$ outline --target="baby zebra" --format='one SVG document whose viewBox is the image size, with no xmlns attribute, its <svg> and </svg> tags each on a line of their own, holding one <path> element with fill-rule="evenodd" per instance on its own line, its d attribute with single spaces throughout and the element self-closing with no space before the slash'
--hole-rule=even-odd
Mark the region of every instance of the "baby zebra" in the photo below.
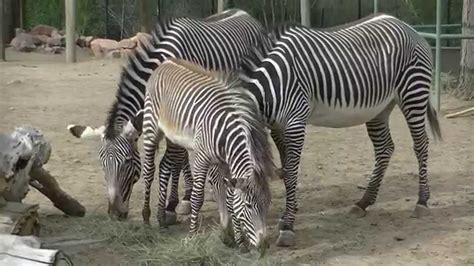
<svg viewBox="0 0 474 266">
<path fill-rule="evenodd" d="M 196 233 L 198 228 L 198 214 L 203 203 L 206 177 L 211 167 L 217 166 L 227 172 L 228 176 L 219 175 L 220 181 L 232 189 L 233 198 L 228 203 L 229 209 L 232 209 L 233 229 L 239 245 L 252 246 L 265 249 L 266 217 L 271 197 L 267 178 L 271 177 L 275 171 L 263 121 L 247 91 L 239 87 L 236 79 L 206 70 L 199 66 L 180 59 L 170 59 L 158 67 L 150 77 L 146 85 L 145 106 L 143 117 L 144 150 L 145 154 L 143 172 L 144 179 L 154 176 L 155 155 L 158 148 L 159 141 L 165 137 L 170 141 L 187 149 L 193 177 L 193 185 L 191 199 L 191 217 L 190 234 Z M 228 215 L 221 216 L 221 223 L 225 230 L 229 226 Z M 225 201 L 225 192 L 223 198 L 218 199 L 219 202 Z"/>
</svg>

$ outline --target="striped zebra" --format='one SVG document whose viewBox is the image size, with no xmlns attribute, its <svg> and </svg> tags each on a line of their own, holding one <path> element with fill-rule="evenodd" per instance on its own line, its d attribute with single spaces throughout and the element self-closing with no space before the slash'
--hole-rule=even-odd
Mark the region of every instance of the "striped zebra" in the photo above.
<svg viewBox="0 0 474 266">
<path fill-rule="evenodd" d="M 144 156 L 143 175 L 145 179 L 154 178 L 155 156 L 160 141 L 164 136 L 171 142 L 187 149 L 190 154 L 190 162 L 193 178 L 193 186 L 191 200 L 191 217 L 190 234 L 196 233 L 198 228 L 198 214 L 204 200 L 204 187 L 207 175 L 212 166 L 224 169 L 230 175 L 221 177 L 234 191 L 232 205 L 234 230 L 238 245 L 248 244 L 258 248 L 265 248 L 266 226 L 266 217 L 270 202 L 270 191 L 268 181 L 275 171 L 263 120 L 246 90 L 239 88 L 238 83 L 230 77 L 224 78 L 199 66 L 180 59 L 171 59 L 161 64 L 150 77 L 146 86 L 145 107 L 143 116 L 137 116 L 143 118 Z M 230 226 L 228 221 L 221 221 L 224 227 Z M 226 202 L 226 194 L 217 202 Z"/>
<path fill-rule="evenodd" d="M 99 152 L 99 158 L 103 166 L 109 195 L 109 213 L 122 217 L 126 217 L 128 213 L 128 204 L 132 189 L 140 174 L 140 159 L 137 147 L 137 141 L 140 135 L 141 126 L 134 121 L 135 115 L 143 109 L 146 82 L 153 71 L 167 58 L 180 58 L 193 62 L 211 70 L 220 70 L 224 71 L 237 70 L 240 66 L 241 59 L 256 48 L 263 51 L 266 47 L 270 46 L 268 36 L 261 24 L 244 11 L 236 9 L 231 9 L 204 19 L 196 19 L 184 17 L 168 19 L 158 24 L 153 32 L 153 38 L 151 42 L 144 42 L 131 53 L 127 62 L 123 69 L 114 102 L 109 112 L 105 126 L 95 128 L 88 126 L 72 125 L 68 126 L 69 131 L 77 137 L 102 136 L 102 145 Z M 188 188 L 191 179 L 185 150 L 168 141 L 167 148 L 159 166 L 160 191 L 166 191 L 170 175 L 172 179 L 171 192 L 166 209 L 168 214 L 175 217 L 175 209 L 178 203 L 177 188 L 180 171 L 184 168 Z M 151 185 L 154 177 L 149 177 L 145 182 L 145 201 L 142 214 L 145 222 L 149 222 L 150 212 L 149 206 Z M 160 199 L 159 208 L 164 209 L 165 199 Z M 189 199 L 191 189 L 187 189 L 184 199 Z"/>
<path fill-rule="evenodd" d="M 426 116 L 436 139 L 442 137 L 436 113 L 429 101 L 432 72 L 432 61 L 430 48 L 427 42 L 408 25 L 392 16 L 378 14 L 350 24 L 331 29 L 318 30 L 296 25 L 284 25 L 277 28 L 274 33 L 276 42 L 267 54 L 254 53 L 243 65 L 242 77 L 247 83 L 246 87 L 252 92 L 253 97 L 271 130 L 271 135 L 279 150 L 283 169 L 286 192 L 286 208 L 280 220 L 277 245 L 290 246 L 295 244 L 294 225 L 297 204 L 296 199 L 297 174 L 305 136 L 305 128 L 308 123 L 324 127 L 341 128 L 364 124 L 374 147 L 375 164 L 366 192 L 356 204 L 350 212 L 358 216 L 364 216 L 368 206 L 375 203 L 379 188 L 394 149 L 388 122 L 391 112 L 396 105 L 400 108 L 407 122 L 414 144 L 414 149 L 419 165 L 419 195 L 414 214 L 419 217 L 427 211 L 427 203 L 430 194 L 427 175 L 428 139 L 425 128 Z"/>
</svg>

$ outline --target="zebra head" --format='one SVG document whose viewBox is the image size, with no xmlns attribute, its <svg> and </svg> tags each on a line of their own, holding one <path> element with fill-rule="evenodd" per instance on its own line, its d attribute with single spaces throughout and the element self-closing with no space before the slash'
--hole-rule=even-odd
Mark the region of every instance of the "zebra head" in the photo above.
<svg viewBox="0 0 474 266">
<path fill-rule="evenodd" d="M 103 168 L 108 195 L 108 213 L 113 216 L 123 219 L 128 218 L 129 202 L 133 187 L 140 177 L 141 169 L 141 164 L 140 155 L 137 146 L 138 139 L 141 133 L 143 115 L 139 114 L 130 120 L 121 129 L 116 130 L 114 134 L 108 134 L 107 130 L 104 126 L 97 129 L 89 127 L 74 125 L 68 126 L 69 131 L 75 136 L 81 138 L 85 138 L 93 136 L 101 136 L 102 143 L 99 151 L 98 156 Z"/>
<path fill-rule="evenodd" d="M 138 139 L 141 133 L 143 115 L 141 114 L 136 117 L 132 118 L 122 129 L 120 133 L 110 137 L 106 133 L 102 139 L 102 144 L 99 151 L 99 157 L 104 171 L 108 194 L 108 213 L 119 218 L 128 218 L 129 202 L 133 187 L 140 177 L 141 169 L 141 164 L 139 152 L 137 148 Z"/>
<path fill-rule="evenodd" d="M 249 245 L 257 248 L 262 252 L 268 247 L 268 243 L 266 239 L 266 219 L 271 199 L 268 187 L 263 187 L 256 183 L 253 177 L 249 178 L 239 178 L 231 179 L 229 182 L 234 191 L 233 204 L 234 213 L 241 227 L 236 230 L 243 230 L 241 236 L 246 238 L 244 239 L 237 239 L 237 243 L 241 246 L 247 246 Z"/>
</svg>

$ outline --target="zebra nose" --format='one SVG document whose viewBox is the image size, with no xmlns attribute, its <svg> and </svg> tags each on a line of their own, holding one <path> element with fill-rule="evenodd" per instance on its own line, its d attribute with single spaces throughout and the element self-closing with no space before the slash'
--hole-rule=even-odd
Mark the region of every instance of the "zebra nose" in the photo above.
<svg viewBox="0 0 474 266">
<path fill-rule="evenodd" d="M 115 204 L 111 204 L 109 201 L 108 208 L 108 213 L 111 217 L 116 218 L 120 220 L 122 220 L 127 219 L 128 215 L 128 211 L 121 211 Z"/>
<path fill-rule="evenodd" d="M 257 249 L 259 252 L 261 257 L 263 257 L 265 255 L 266 251 L 270 246 L 270 243 L 266 237 L 262 234 L 260 234 L 259 238 L 261 239 L 259 245 L 258 243 Z"/>
</svg>

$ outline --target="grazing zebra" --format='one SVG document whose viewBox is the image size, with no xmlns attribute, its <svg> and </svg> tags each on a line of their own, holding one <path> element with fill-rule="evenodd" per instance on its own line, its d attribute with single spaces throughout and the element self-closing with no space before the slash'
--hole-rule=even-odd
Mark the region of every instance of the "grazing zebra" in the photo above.
<svg viewBox="0 0 474 266">
<path fill-rule="evenodd" d="M 206 177 L 212 166 L 217 166 L 228 171 L 227 184 L 233 188 L 234 193 L 231 205 L 233 209 L 234 229 L 239 245 L 249 244 L 258 248 L 265 243 L 266 229 L 266 216 L 270 202 L 270 193 L 268 179 L 275 173 L 269 143 L 266 137 L 265 125 L 253 101 L 245 90 L 238 87 L 239 83 L 230 78 L 224 78 L 199 66 L 180 59 L 171 59 L 161 64 L 150 77 L 146 86 L 145 107 L 143 116 L 139 115 L 143 121 L 144 149 L 144 160 L 143 175 L 145 179 L 154 178 L 155 156 L 160 141 L 164 136 L 170 141 L 187 149 L 190 154 L 190 162 L 193 178 L 193 186 L 191 198 L 191 217 L 190 234 L 196 233 L 198 228 L 198 213 L 203 203 Z M 223 198 L 216 200 L 221 203 L 226 201 L 225 192 Z M 221 221 L 224 226 L 229 226 L 228 221 Z M 240 233 L 241 228 L 245 234 Z"/>
<path fill-rule="evenodd" d="M 350 212 L 363 216 L 367 207 L 375 202 L 379 187 L 394 149 L 388 122 L 389 116 L 395 105 L 399 106 L 406 120 L 414 142 L 414 149 L 419 165 L 419 195 L 414 214 L 420 216 L 426 211 L 429 192 L 427 173 L 428 139 L 425 128 L 426 116 L 436 139 L 442 137 L 436 113 L 429 101 L 432 72 L 431 52 L 428 43 L 409 26 L 403 22 L 391 16 L 379 14 L 353 23 L 332 29 L 318 30 L 296 25 L 283 25 L 274 32 L 276 42 L 267 54 L 263 55 L 256 53 L 243 64 L 242 77 L 270 127 L 272 136 L 280 152 L 286 191 L 286 208 L 280 220 L 280 233 L 276 245 L 285 246 L 295 245 L 294 224 L 295 219 L 297 175 L 305 134 L 305 128 L 308 123 L 318 126 L 340 128 L 365 124 L 375 152 L 375 165 L 366 192 Z"/>
<path fill-rule="evenodd" d="M 167 58 L 181 58 L 193 62 L 211 70 L 220 70 L 224 71 L 237 70 L 240 66 L 241 58 L 247 55 L 255 48 L 263 50 L 270 45 L 268 36 L 261 24 L 244 11 L 236 9 L 231 9 L 204 19 L 195 19 L 184 17 L 168 19 L 164 22 L 158 23 L 153 33 L 153 40 L 149 43 L 145 42 L 131 53 L 127 63 L 123 68 L 120 81 L 113 105 L 109 112 L 105 127 L 95 129 L 91 127 L 72 125 L 68 127 L 71 133 L 77 137 L 84 137 L 92 135 L 102 136 L 102 145 L 98 153 L 104 169 L 109 195 L 109 212 L 120 217 L 126 217 L 128 212 L 128 204 L 134 183 L 138 180 L 140 171 L 140 158 L 136 145 L 141 132 L 134 130 L 132 135 L 126 129 L 138 129 L 142 127 L 132 120 L 138 112 L 143 109 L 143 105 L 146 82 L 153 71 L 157 67 Z M 166 210 L 168 214 L 173 215 L 178 202 L 177 193 L 177 183 L 182 166 L 186 169 L 187 155 L 184 149 L 168 141 L 167 148 L 159 166 L 160 191 L 166 191 L 168 180 L 172 176 L 172 190 Z M 153 180 L 151 176 L 145 182 L 145 201 L 143 211 L 144 222 L 149 222 L 150 212 L 149 204 L 151 184 Z M 160 199 L 159 209 L 164 209 L 165 199 Z M 186 191 L 185 200 L 190 198 L 190 189 Z M 189 169 L 187 177 L 189 188 Z"/>
</svg>

